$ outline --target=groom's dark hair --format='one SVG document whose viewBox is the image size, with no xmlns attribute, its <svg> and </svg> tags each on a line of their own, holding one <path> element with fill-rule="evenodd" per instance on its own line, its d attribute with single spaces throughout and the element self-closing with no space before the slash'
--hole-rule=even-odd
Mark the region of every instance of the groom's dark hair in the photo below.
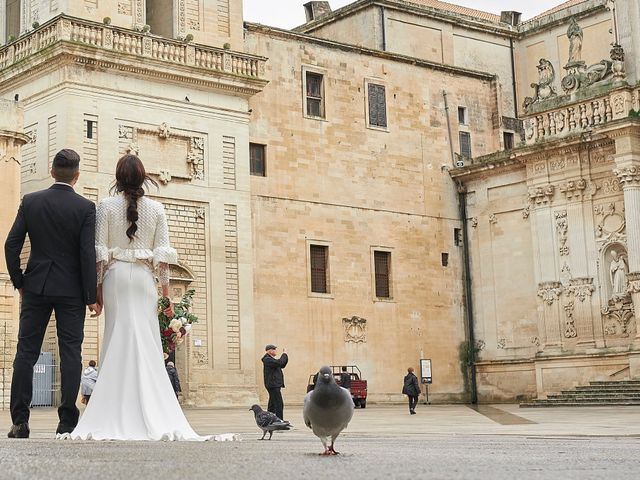
<svg viewBox="0 0 640 480">
<path fill-rule="evenodd" d="M 52 167 L 52 172 L 55 179 L 60 182 L 68 183 L 72 181 L 79 170 L 80 156 L 74 150 L 68 149 L 63 149 L 56 154 L 53 160 Z"/>
</svg>

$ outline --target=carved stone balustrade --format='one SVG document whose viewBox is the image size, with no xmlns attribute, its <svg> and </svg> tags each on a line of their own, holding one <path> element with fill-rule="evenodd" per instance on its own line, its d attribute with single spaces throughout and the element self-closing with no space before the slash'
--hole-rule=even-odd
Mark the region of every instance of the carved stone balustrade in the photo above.
<svg viewBox="0 0 640 480">
<path fill-rule="evenodd" d="M 0 47 L 0 71 L 17 63 L 60 42 L 70 42 L 74 44 L 86 45 L 122 54 L 128 54 L 170 63 L 196 67 L 208 70 L 256 80 L 263 80 L 265 76 L 265 58 L 213 47 L 193 44 L 177 40 L 159 37 L 148 33 L 116 27 L 67 16 L 63 14 L 58 16 L 10 44 Z"/>
<path fill-rule="evenodd" d="M 623 119 L 640 111 L 640 88 L 623 87 L 611 91 L 605 95 L 562 106 L 533 114 L 525 118 L 524 123 L 525 141 L 528 146 L 542 141 L 559 139 L 568 136 L 583 133 L 587 133 L 601 126 L 617 120 Z"/>
</svg>

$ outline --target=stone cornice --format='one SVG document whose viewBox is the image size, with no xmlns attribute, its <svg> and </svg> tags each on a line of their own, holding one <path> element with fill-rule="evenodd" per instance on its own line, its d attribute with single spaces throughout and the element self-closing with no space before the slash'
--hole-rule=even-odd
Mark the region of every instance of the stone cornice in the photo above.
<svg viewBox="0 0 640 480">
<path fill-rule="evenodd" d="M 481 20 L 467 15 L 451 12 L 444 10 L 400 0 L 360 0 L 325 15 L 314 21 L 303 24 L 293 29 L 293 31 L 303 33 L 309 33 L 321 27 L 351 15 L 367 8 L 377 6 L 401 11 L 438 20 L 457 25 L 465 26 L 465 28 L 498 34 L 507 37 L 516 37 L 517 33 L 513 28 L 506 24 L 492 22 L 488 20 Z"/>
<path fill-rule="evenodd" d="M 271 37 L 298 41 L 311 44 L 315 44 L 323 47 L 345 51 L 413 65 L 424 68 L 428 68 L 453 74 L 477 78 L 489 81 L 496 78 L 495 74 L 459 67 L 457 67 L 390 52 L 363 47 L 334 41 L 288 30 L 247 22 L 245 22 L 245 28 L 248 32 L 264 34 Z"/>
<path fill-rule="evenodd" d="M 28 135 L 18 132 L 0 129 L 0 138 L 10 138 L 19 143 L 20 145 L 28 143 L 30 141 L 30 137 Z"/>
</svg>

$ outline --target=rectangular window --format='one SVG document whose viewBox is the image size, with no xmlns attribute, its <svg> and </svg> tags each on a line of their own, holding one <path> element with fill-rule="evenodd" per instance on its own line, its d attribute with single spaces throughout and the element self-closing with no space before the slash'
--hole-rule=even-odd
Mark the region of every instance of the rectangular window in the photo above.
<svg viewBox="0 0 640 480">
<path fill-rule="evenodd" d="M 462 246 L 463 242 L 462 229 L 458 228 L 454 228 L 454 245 L 457 246 Z"/>
<path fill-rule="evenodd" d="M 376 297 L 381 298 L 391 298 L 390 280 L 391 260 L 391 252 L 381 251 L 374 251 L 375 284 Z"/>
<path fill-rule="evenodd" d="M 325 117 L 324 110 L 324 93 L 323 76 L 324 75 L 312 72 L 306 72 L 306 111 L 308 116 L 323 118 Z"/>
<path fill-rule="evenodd" d="M 467 107 L 458 107 L 458 121 L 460 125 L 468 125 Z"/>
<path fill-rule="evenodd" d="M 370 126 L 387 128 L 386 96 L 385 93 L 385 86 L 370 83 L 368 86 L 368 101 L 369 123 Z"/>
<path fill-rule="evenodd" d="M 250 174 L 258 176 L 266 176 L 266 157 L 265 159 L 266 146 L 261 144 L 250 143 Z"/>
<path fill-rule="evenodd" d="M 94 137 L 94 132 L 95 124 L 96 122 L 92 120 L 85 120 L 86 124 L 86 138 L 89 139 L 93 139 Z"/>
<path fill-rule="evenodd" d="M 460 154 L 461 155 L 466 158 L 471 158 L 471 138 L 470 133 L 466 132 L 459 132 Z"/>
<path fill-rule="evenodd" d="M 441 263 L 443 267 L 447 267 L 448 266 L 449 258 L 449 254 L 445 252 L 444 252 L 442 253 L 441 254 Z"/>
<path fill-rule="evenodd" d="M 503 134 L 504 142 L 504 146 L 505 150 L 510 150 L 514 148 L 514 134 L 510 132 L 504 132 Z"/>
<path fill-rule="evenodd" d="M 311 291 L 314 293 L 329 293 L 328 286 L 328 246 L 318 245 L 311 244 L 310 247 L 311 282 Z"/>
</svg>

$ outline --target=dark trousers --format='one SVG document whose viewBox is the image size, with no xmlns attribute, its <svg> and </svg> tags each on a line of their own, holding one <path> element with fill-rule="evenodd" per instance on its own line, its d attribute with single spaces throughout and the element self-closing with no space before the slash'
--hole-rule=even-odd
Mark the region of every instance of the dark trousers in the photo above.
<svg viewBox="0 0 640 480">
<path fill-rule="evenodd" d="M 416 406 L 418 402 L 418 398 L 420 397 L 416 396 L 408 395 L 409 403 L 409 409 L 410 411 L 414 411 Z"/>
<path fill-rule="evenodd" d="M 86 307 L 81 299 L 62 297 L 50 297 L 35 294 L 25 291 L 23 295 L 20 314 L 17 351 L 13 366 L 13 374 L 11 388 L 10 410 L 13 424 L 27 423 L 30 415 L 30 407 L 33 391 L 33 374 L 34 366 L 38 361 L 43 341 L 52 312 L 55 312 L 60 361 L 61 381 L 61 402 L 58 412 L 60 422 L 72 428 L 76 426 L 79 416 L 79 411 L 76 404 L 81 378 L 82 369 L 81 348 L 84 336 L 84 326 Z"/>
<path fill-rule="evenodd" d="M 282 397 L 281 392 L 281 388 L 268 388 L 267 390 L 269 394 L 268 411 L 275 414 L 278 418 L 283 419 L 283 410 L 284 406 Z"/>
</svg>

